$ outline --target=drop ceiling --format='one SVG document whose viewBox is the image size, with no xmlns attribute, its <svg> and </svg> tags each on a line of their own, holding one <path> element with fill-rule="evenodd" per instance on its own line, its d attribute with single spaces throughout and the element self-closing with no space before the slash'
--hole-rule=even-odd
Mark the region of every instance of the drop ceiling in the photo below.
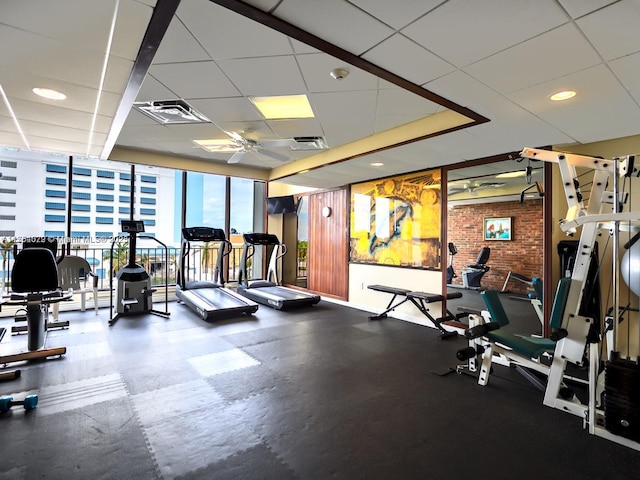
<svg viewBox="0 0 640 480">
<path fill-rule="evenodd" d="M 0 85 L 8 102 L 0 101 L 0 145 L 189 169 L 285 182 L 308 187 L 329 188 L 359 181 L 517 151 L 526 146 L 580 144 L 640 134 L 640 112 L 640 5 L 635 0 L 564 0 L 532 2 L 528 0 L 406 0 L 395 2 L 384 0 L 182 0 L 23 0 L 0 5 Z M 319 151 L 295 151 L 286 146 L 268 148 L 278 155 L 245 154 L 240 164 L 228 165 L 232 153 L 210 153 L 195 145 L 196 139 L 229 138 L 225 131 L 237 132 L 255 142 L 311 136 L 324 137 L 330 149 Z M 248 97 L 306 93 L 316 116 L 310 119 L 264 120 Z M 183 99 L 212 122 L 199 124 L 163 125 L 132 108 L 133 103 Z M 38 98 L 30 91 L 35 86 L 54 88 L 68 95 L 64 103 Z M 577 96 L 567 102 L 552 102 L 547 98 L 557 90 L 576 89 Z M 334 68 L 346 68 L 350 74 L 340 81 L 329 76 Z M 105 56 L 112 28 L 111 50 L 105 68 Z M 18 120 L 19 129 L 11 117 L 9 106 Z"/>
</svg>

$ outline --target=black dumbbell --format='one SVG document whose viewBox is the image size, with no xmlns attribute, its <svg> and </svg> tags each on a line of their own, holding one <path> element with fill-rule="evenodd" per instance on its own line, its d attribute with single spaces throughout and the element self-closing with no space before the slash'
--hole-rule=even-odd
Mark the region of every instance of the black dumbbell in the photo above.
<svg viewBox="0 0 640 480">
<path fill-rule="evenodd" d="M 24 400 L 14 400 L 13 397 L 4 397 L 0 398 L 0 413 L 4 413 L 9 411 L 13 406 L 20 405 L 24 406 L 24 409 L 28 411 L 33 409 L 37 407 L 38 401 L 38 395 L 27 395 Z"/>
</svg>

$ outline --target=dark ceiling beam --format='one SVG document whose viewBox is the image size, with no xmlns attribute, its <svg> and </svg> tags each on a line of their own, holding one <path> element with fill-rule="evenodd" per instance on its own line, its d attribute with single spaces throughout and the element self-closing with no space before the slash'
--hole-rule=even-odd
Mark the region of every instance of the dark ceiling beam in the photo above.
<svg viewBox="0 0 640 480">
<path fill-rule="evenodd" d="M 224 7 L 293 38 L 374 75 L 446 108 L 461 114 L 474 121 L 466 126 L 488 122 L 488 118 L 432 92 L 401 77 L 327 41 L 297 27 L 271 14 L 238 0 L 210 0 L 211 2 Z"/>
<path fill-rule="evenodd" d="M 100 158 L 107 159 L 113 148 L 128 116 L 162 40 L 180 3 L 180 0 L 158 0 L 155 7 L 144 36 L 129 78 L 106 140 Z"/>
</svg>

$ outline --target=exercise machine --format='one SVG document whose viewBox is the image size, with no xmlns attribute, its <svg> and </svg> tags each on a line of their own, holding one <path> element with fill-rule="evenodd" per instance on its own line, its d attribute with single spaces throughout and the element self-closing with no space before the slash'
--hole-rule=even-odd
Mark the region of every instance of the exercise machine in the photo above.
<svg viewBox="0 0 640 480">
<path fill-rule="evenodd" d="M 463 287 L 469 289 L 475 289 L 477 290 L 482 288 L 481 283 L 482 278 L 491 268 L 486 264 L 489 259 L 491 250 L 490 247 L 482 247 L 474 264 L 466 265 L 467 269 L 462 271 Z"/>
<path fill-rule="evenodd" d="M 455 314 L 446 308 L 446 315 L 436 318 L 430 313 L 428 305 L 441 303 L 445 300 L 457 299 L 462 297 L 462 293 L 458 292 L 447 293 L 446 296 L 430 293 L 413 291 L 406 289 L 393 287 L 382 285 L 368 285 L 368 288 L 375 291 L 392 294 L 393 296 L 384 311 L 374 316 L 370 316 L 368 320 L 380 320 L 386 318 L 388 313 L 394 310 L 408 301 L 412 303 L 422 314 L 426 316 L 441 333 L 440 339 L 445 339 L 457 336 L 455 331 L 446 330 L 442 325 L 445 321 L 458 321 L 462 318 L 467 316 L 467 313 Z"/>
<path fill-rule="evenodd" d="M 188 227 L 182 229 L 182 234 L 178 280 L 176 291 L 177 298 L 200 316 L 204 321 L 211 321 L 232 316 L 245 315 L 250 315 L 258 310 L 258 304 L 249 299 L 238 294 L 232 290 L 224 287 L 227 280 L 225 262 L 233 248 L 231 243 L 227 240 L 223 230 L 209 227 Z M 189 269 L 189 262 L 192 242 L 206 242 L 219 243 L 218 253 L 214 275 L 214 281 L 189 281 L 187 273 Z"/>
<path fill-rule="evenodd" d="M 276 235 L 265 233 L 248 233 L 243 235 L 244 244 L 240 262 L 237 291 L 242 295 L 260 304 L 266 305 L 278 310 L 284 310 L 299 307 L 307 307 L 317 304 L 321 299 L 319 295 L 309 293 L 282 286 L 278 278 L 278 260 L 288 252 L 286 246 L 279 241 Z M 255 246 L 268 247 L 273 247 L 268 266 L 267 274 L 264 279 L 248 279 L 248 265 L 255 253 Z"/>
<path fill-rule="evenodd" d="M 560 222 L 560 228 L 568 235 L 580 234 L 572 267 L 565 269 L 567 275 L 560 280 L 555 296 L 549 324 L 552 329 L 548 339 L 524 338 L 503 330 L 506 313 L 501 309 L 497 292 L 483 292 L 487 309 L 480 316 L 470 315 L 468 335 L 470 357 L 469 370 L 479 370 L 478 384 L 487 384 L 493 363 L 524 367 L 543 376 L 544 405 L 578 416 L 589 433 L 640 451 L 640 398 L 637 387 L 640 383 L 640 363 L 636 354 L 632 357 L 630 344 L 624 345 L 618 335 L 619 315 L 627 310 L 620 305 L 621 283 L 624 273 L 619 251 L 621 226 L 636 228 L 640 223 L 640 212 L 628 203 L 630 195 L 621 189 L 621 185 L 631 185 L 640 174 L 633 154 L 622 158 L 605 159 L 525 147 L 520 155 L 524 158 L 558 164 L 568 207 L 566 218 Z M 600 294 L 589 287 L 596 240 L 602 229 L 609 233 L 612 249 L 610 301 L 613 319 L 600 323 L 591 307 L 599 304 L 590 300 Z M 587 399 L 579 399 L 566 384 L 572 379 L 567 370 L 571 366 L 584 367 L 587 378 L 582 380 L 587 390 Z M 590 170 L 590 192 L 583 194 L 580 188 L 580 177 L 577 168 Z M 640 293 L 636 283 L 629 279 L 627 296 Z M 544 354 L 550 356 L 547 362 L 540 361 Z M 476 361 L 482 359 L 478 369 Z M 635 320 L 640 321 L 636 313 Z"/>
<path fill-rule="evenodd" d="M 0 364 L 5 364 L 54 357 L 60 357 L 66 353 L 66 347 L 45 348 L 46 336 L 48 329 L 49 307 L 53 303 L 70 300 L 73 292 L 63 292 L 58 286 L 58 280 L 56 259 L 49 248 L 34 247 L 23 249 L 16 255 L 11 276 L 11 284 L 12 292 L 2 298 L 0 305 L 17 306 L 25 306 L 26 314 L 28 351 L 16 354 L 0 356 Z M 19 371 L 15 371 L 8 374 L 14 378 L 19 377 Z"/>
<path fill-rule="evenodd" d="M 454 256 L 458 253 L 457 249 L 454 243 L 450 242 L 448 243 L 449 259 L 449 263 L 446 270 L 446 281 L 447 285 L 451 285 L 453 278 L 457 278 L 457 274 L 455 272 L 453 265 Z"/>
<path fill-rule="evenodd" d="M 110 326 L 116 323 L 120 317 L 124 316 L 149 313 L 167 318 L 171 315 L 168 309 L 168 249 L 166 245 L 152 235 L 140 235 L 144 230 L 144 223 L 140 220 L 121 220 L 122 233 L 129 233 L 129 254 L 128 263 L 119 270 L 116 275 L 117 285 L 117 302 L 113 305 L 113 265 L 115 238 L 111 245 L 110 254 L 110 311 L 113 316 L 109 321 Z M 165 277 L 165 311 L 154 310 L 152 296 L 155 291 L 152 287 L 150 277 L 143 266 L 136 264 L 136 256 L 137 238 L 145 238 L 152 239 L 163 247 L 164 251 Z M 113 313 L 115 308 L 115 316 Z"/>
</svg>

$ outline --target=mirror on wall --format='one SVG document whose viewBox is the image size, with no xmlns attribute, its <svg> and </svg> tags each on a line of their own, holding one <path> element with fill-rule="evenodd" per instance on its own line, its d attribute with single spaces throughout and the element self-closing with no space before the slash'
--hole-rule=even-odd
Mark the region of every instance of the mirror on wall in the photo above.
<svg viewBox="0 0 640 480">
<path fill-rule="evenodd" d="M 525 297 L 535 294 L 532 279 L 543 275 L 543 213 L 544 179 L 542 163 L 520 159 L 502 161 L 448 170 L 447 175 L 447 242 L 444 246 L 444 255 L 448 255 L 448 266 L 447 283 L 449 287 L 478 291 L 490 289 Z"/>
</svg>

